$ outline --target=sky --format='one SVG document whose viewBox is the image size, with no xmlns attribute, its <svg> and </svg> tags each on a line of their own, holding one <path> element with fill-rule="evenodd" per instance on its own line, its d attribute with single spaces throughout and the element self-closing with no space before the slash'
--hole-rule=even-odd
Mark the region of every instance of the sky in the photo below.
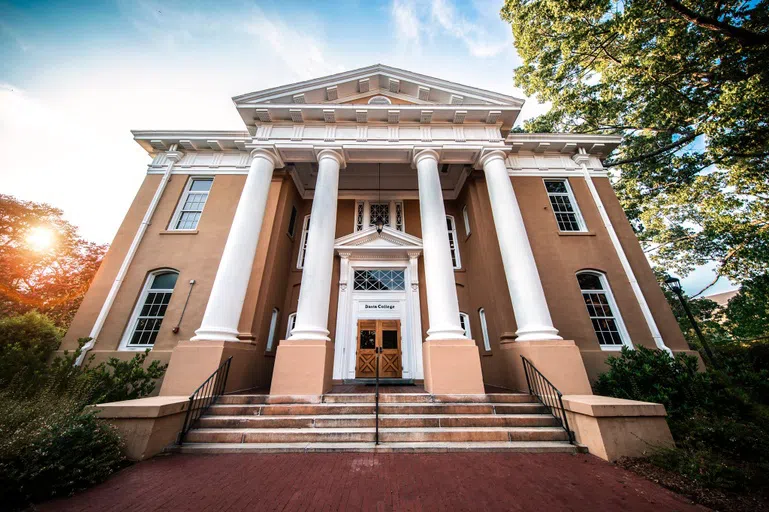
<svg viewBox="0 0 769 512">
<path fill-rule="evenodd" d="M 150 157 L 132 140 L 130 129 L 187 129 L 240 130 L 245 129 L 230 100 L 237 95 L 379 63 L 527 99 L 519 122 L 548 110 L 513 86 L 513 70 L 520 63 L 509 26 L 498 17 L 503 0 L 444 0 L 330 1 L 298 2 L 289 0 L 253 2 L 133 1 L 0 2 L 0 192 L 26 200 L 48 203 L 63 210 L 65 218 L 78 227 L 85 238 L 102 243 L 110 243 L 142 180 Z M 694 292 L 712 280 L 712 270 L 702 267 L 682 281 L 689 292 Z M 724 280 L 710 290 L 715 293 L 733 287 Z"/>
</svg>

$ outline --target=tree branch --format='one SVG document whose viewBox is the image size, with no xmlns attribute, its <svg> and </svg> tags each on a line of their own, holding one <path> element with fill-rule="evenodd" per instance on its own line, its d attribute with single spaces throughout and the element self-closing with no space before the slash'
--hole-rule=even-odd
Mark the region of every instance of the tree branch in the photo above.
<svg viewBox="0 0 769 512">
<path fill-rule="evenodd" d="M 723 34 L 738 41 L 741 46 L 759 46 L 769 44 L 769 34 L 755 32 L 720 21 L 718 19 L 696 13 L 679 2 L 675 0 L 662 0 L 667 6 L 689 22 L 703 28 Z"/>
<path fill-rule="evenodd" d="M 695 139 L 699 135 L 696 131 L 688 135 L 680 137 L 679 139 L 672 143 L 654 151 L 641 155 L 623 160 L 605 163 L 605 167 L 612 167 L 630 163 L 634 163 L 657 156 L 668 151 L 682 147 Z"/>
</svg>

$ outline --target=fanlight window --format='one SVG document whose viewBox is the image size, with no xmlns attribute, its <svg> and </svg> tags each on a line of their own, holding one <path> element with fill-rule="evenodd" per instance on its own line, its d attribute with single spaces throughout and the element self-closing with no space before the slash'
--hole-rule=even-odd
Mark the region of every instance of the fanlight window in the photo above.
<svg viewBox="0 0 769 512">
<path fill-rule="evenodd" d="M 389 98 L 379 95 L 381 96 L 375 96 L 371 98 L 368 102 L 368 104 L 375 105 L 388 105 L 392 104 L 391 100 Z"/>
<path fill-rule="evenodd" d="M 405 290 L 405 270 L 354 270 L 354 282 L 353 289 L 357 291 L 380 291 Z"/>
</svg>

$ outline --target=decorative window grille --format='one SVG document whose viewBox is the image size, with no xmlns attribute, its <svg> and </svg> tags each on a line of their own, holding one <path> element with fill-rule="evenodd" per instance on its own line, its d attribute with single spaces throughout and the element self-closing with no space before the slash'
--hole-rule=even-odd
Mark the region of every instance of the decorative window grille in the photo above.
<svg viewBox="0 0 769 512">
<path fill-rule="evenodd" d="M 209 194 L 213 178 L 201 178 L 195 177 L 189 179 L 185 187 L 185 189 L 176 212 L 172 220 L 171 227 L 172 230 L 193 230 L 197 228 L 200 219 Z"/>
<path fill-rule="evenodd" d="M 384 222 L 384 226 L 390 226 L 390 203 L 370 203 L 369 225 L 372 226 L 376 224 L 376 220 L 381 216 Z"/>
<path fill-rule="evenodd" d="M 179 274 L 174 271 L 160 271 L 150 275 L 146 282 L 131 321 L 126 346 L 147 348 L 153 346 L 157 337 L 175 286 Z"/>
<path fill-rule="evenodd" d="M 465 233 L 468 237 L 471 233 L 471 229 L 469 220 L 468 209 L 467 205 L 464 205 L 462 209 L 462 213 L 464 224 L 464 226 L 466 231 Z"/>
<path fill-rule="evenodd" d="M 272 312 L 271 320 L 269 330 L 268 338 L 267 340 L 266 351 L 271 351 L 274 344 L 276 331 L 279 312 L 279 308 L 274 308 Z"/>
<path fill-rule="evenodd" d="M 447 227 L 448 233 L 449 243 L 453 267 L 455 269 L 461 269 L 461 261 L 458 247 L 457 242 L 457 234 L 456 227 L 453 216 L 446 216 Z"/>
<path fill-rule="evenodd" d="M 485 312 L 484 308 L 480 308 L 478 312 L 479 312 L 479 316 L 482 330 L 482 334 L 483 338 L 484 348 L 487 352 L 491 352 L 491 348 L 489 335 Z"/>
<path fill-rule="evenodd" d="M 604 348 L 617 349 L 628 343 L 628 337 L 617 307 L 608 285 L 605 275 L 597 272 L 581 272 L 576 275 L 587 310 L 600 345 Z"/>
<path fill-rule="evenodd" d="M 558 226 L 561 231 L 586 231 L 585 224 L 572 193 L 569 183 L 566 179 L 561 179 L 555 180 L 549 179 L 544 181 L 552 209 L 556 219 Z"/>
<path fill-rule="evenodd" d="M 354 270 L 354 280 L 353 289 L 356 291 L 380 291 L 405 290 L 405 270 Z"/>
<path fill-rule="evenodd" d="M 288 318 L 287 325 L 286 335 L 285 339 L 288 339 L 291 335 L 296 323 L 296 313 L 291 313 Z"/>
<path fill-rule="evenodd" d="M 300 242 L 300 247 L 299 254 L 297 262 L 297 269 L 303 269 L 306 253 L 308 236 L 309 232 L 310 222 L 310 215 L 306 215 L 304 219 L 301 241 Z"/>
<path fill-rule="evenodd" d="M 295 234 L 296 225 L 296 221 L 298 212 L 295 206 L 292 206 L 292 210 L 291 213 L 287 232 L 290 237 L 293 238 Z"/>
<path fill-rule="evenodd" d="M 364 213 L 365 203 L 362 201 L 358 201 L 356 205 L 356 231 L 362 231 L 364 227 Z"/>
<path fill-rule="evenodd" d="M 403 203 L 399 201 L 395 203 L 395 224 L 396 230 L 400 231 L 404 231 L 404 224 Z"/>
<path fill-rule="evenodd" d="M 472 339 L 469 317 L 470 316 L 465 313 L 460 312 L 460 325 L 464 331 L 466 338 Z"/>
</svg>

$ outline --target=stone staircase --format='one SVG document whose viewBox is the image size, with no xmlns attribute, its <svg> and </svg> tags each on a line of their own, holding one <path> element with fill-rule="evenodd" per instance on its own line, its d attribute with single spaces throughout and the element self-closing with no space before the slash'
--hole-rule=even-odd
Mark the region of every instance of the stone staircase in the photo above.
<svg viewBox="0 0 769 512">
<path fill-rule="evenodd" d="M 566 433 L 544 407 L 528 394 L 442 395 L 396 393 L 380 395 L 379 445 L 375 447 L 375 398 L 373 394 L 340 394 L 311 397 L 297 397 L 250 394 L 221 396 L 188 434 L 184 444 L 174 450 L 186 453 L 368 451 L 450 451 L 473 450 L 526 452 L 576 452 L 580 448 L 570 444 Z"/>
</svg>

